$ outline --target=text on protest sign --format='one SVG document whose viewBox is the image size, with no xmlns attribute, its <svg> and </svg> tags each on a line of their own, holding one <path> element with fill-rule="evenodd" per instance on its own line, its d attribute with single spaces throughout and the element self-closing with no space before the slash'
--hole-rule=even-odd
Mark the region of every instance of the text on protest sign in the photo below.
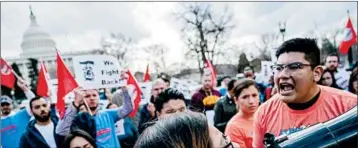
<svg viewBox="0 0 358 148">
<path fill-rule="evenodd" d="M 77 56 L 73 57 L 73 65 L 76 79 L 80 86 L 87 89 L 109 88 L 116 87 L 124 86 L 126 84 L 126 80 L 121 78 L 121 71 L 118 61 L 115 57 L 108 55 L 84 55 L 82 56 Z"/>
</svg>

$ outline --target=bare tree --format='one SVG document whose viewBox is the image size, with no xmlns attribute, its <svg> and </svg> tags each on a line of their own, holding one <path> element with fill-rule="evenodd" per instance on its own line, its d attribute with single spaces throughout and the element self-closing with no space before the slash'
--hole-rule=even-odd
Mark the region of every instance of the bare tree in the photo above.
<svg viewBox="0 0 358 148">
<path fill-rule="evenodd" d="M 100 54 L 105 54 L 114 56 L 118 59 L 120 67 L 128 67 L 129 65 L 128 61 L 130 61 L 133 56 L 129 56 L 130 54 L 129 50 L 133 48 L 133 44 L 131 39 L 127 37 L 120 33 L 114 34 L 116 33 L 111 33 L 109 37 L 102 37 L 100 44 L 101 44 L 101 49 L 98 49 L 94 51 Z"/>
<path fill-rule="evenodd" d="M 181 20 L 184 24 L 182 31 L 183 38 L 188 50 L 185 54 L 187 59 L 193 59 L 197 61 L 199 70 L 202 76 L 204 72 L 204 67 L 206 59 L 210 60 L 213 65 L 216 63 L 215 58 L 219 55 L 224 54 L 223 50 L 220 50 L 220 48 L 225 42 L 225 38 L 230 30 L 235 26 L 231 24 L 232 22 L 232 14 L 228 13 L 226 8 L 222 16 L 221 15 L 218 19 L 214 18 L 214 14 L 210 8 L 210 4 L 198 3 L 191 3 L 187 5 L 183 5 L 184 10 L 181 12 L 176 14 L 179 20 Z"/>
<path fill-rule="evenodd" d="M 255 47 L 257 48 L 260 53 L 259 57 L 262 61 L 263 60 L 271 61 L 271 53 L 270 53 L 273 47 L 274 48 L 277 44 L 277 43 L 279 35 L 274 33 L 264 33 L 266 34 L 262 34 L 259 43 L 255 43 Z"/>
<path fill-rule="evenodd" d="M 157 74 L 161 72 L 163 72 L 165 73 L 167 68 L 167 64 L 165 58 L 166 57 L 169 50 L 170 49 L 166 46 L 162 44 L 155 44 L 147 47 L 144 47 L 143 49 L 145 52 L 151 54 L 149 55 L 147 60 L 150 61 L 151 65 L 153 65 L 155 70 Z"/>
</svg>

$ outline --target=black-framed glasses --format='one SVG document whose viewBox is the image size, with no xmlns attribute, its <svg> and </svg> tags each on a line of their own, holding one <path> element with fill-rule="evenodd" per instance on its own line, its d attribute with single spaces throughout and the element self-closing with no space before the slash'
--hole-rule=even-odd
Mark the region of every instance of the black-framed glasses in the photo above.
<svg viewBox="0 0 358 148">
<path fill-rule="evenodd" d="M 302 69 L 307 66 L 313 66 L 310 64 L 306 64 L 299 62 L 293 62 L 295 63 L 286 64 L 288 65 L 278 64 L 272 65 L 271 68 L 274 73 L 274 74 L 278 74 L 284 70 L 285 68 L 287 74 L 291 74 L 301 69 Z"/>
</svg>

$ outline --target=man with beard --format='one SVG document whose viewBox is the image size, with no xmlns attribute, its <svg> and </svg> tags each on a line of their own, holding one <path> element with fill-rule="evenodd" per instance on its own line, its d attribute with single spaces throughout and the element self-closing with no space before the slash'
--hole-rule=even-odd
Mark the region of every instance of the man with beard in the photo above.
<svg viewBox="0 0 358 148">
<path fill-rule="evenodd" d="M 278 93 L 260 106 L 254 116 L 253 135 L 253 147 L 258 148 L 264 147 L 263 142 L 265 133 L 271 133 L 276 136 L 283 135 L 287 135 L 302 130 L 315 124 L 327 121 L 340 115 L 346 112 L 357 105 L 357 96 L 348 92 L 324 86 L 321 86 L 317 84 L 321 77 L 323 69 L 319 64 L 320 58 L 320 51 L 315 40 L 313 39 L 296 38 L 284 42 L 278 49 L 276 53 L 277 63 L 271 67 L 274 73 L 274 80 Z"/>
<path fill-rule="evenodd" d="M 190 109 L 194 111 L 200 112 L 204 112 L 207 110 L 213 110 L 214 107 L 216 102 L 221 96 L 220 92 L 214 89 L 212 85 L 212 80 L 210 75 L 204 75 L 202 81 L 202 88 L 200 88 L 197 92 L 193 94 L 191 101 L 191 105 Z"/>
<path fill-rule="evenodd" d="M 336 54 L 331 54 L 327 56 L 325 60 L 325 66 L 327 70 L 333 73 L 337 83 L 337 85 L 345 90 L 349 89 L 348 88 L 348 83 L 349 73 L 343 70 L 338 71 L 339 63 L 339 56 Z"/>
<path fill-rule="evenodd" d="M 63 137 L 55 133 L 55 128 L 57 125 L 58 121 L 58 117 L 56 116 L 56 112 L 51 112 L 50 109 L 50 103 L 45 99 L 41 97 L 36 97 L 32 99 L 31 99 L 29 103 L 32 114 L 33 113 L 35 120 L 30 121 L 30 123 L 28 124 L 26 132 L 22 135 L 20 142 L 20 148 L 38 147 L 45 148 L 53 148 L 60 147 L 63 139 Z"/>
<path fill-rule="evenodd" d="M 56 128 L 56 133 L 60 135 L 65 136 L 69 134 L 71 125 L 73 121 L 79 110 L 78 106 L 84 102 L 88 105 L 90 114 L 94 120 L 96 128 L 96 143 L 98 147 L 110 147 L 121 148 L 115 132 L 115 123 L 119 120 L 125 118 L 129 114 L 130 114 L 133 108 L 131 97 L 129 96 L 127 88 L 122 86 L 122 90 L 124 95 L 124 104 L 120 107 L 116 109 L 99 110 L 98 106 L 99 102 L 99 95 L 98 90 L 94 89 L 78 90 L 75 91 L 75 99 L 71 105 L 66 110 L 64 118 L 60 120 L 58 125 Z"/>
<path fill-rule="evenodd" d="M 12 115 L 11 114 L 12 106 L 9 100 L 11 100 L 8 96 L 6 99 L 8 103 L 7 105 L 1 106 L 2 111 L 1 120 L 1 142 L 2 148 L 9 148 L 18 147 L 19 141 L 21 137 L 21 135 L 25 132 L 26 128 L 27 125 L 30 120 L 32 115 L 29 106 L 26 106 L 26 108 L 22 109 L 16 113 Z M 23 79 L 19 78 L 21 79 L 18 79 L 17 85 L 23 90 L 26 96 L 26 98 L 30 99 L 35 97 L 35 96 L 31 90 L 27 87 Z"/>
</svg>

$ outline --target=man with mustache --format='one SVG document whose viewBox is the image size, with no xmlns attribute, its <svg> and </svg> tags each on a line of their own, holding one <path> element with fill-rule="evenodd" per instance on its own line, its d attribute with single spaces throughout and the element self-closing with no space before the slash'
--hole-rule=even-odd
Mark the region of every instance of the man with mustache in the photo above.
<svg viewBox="0 0 358 148">
<path fill-rule="evenodd" d="M 126 87 L 122 87 L 123 96 L 124 100 L 124 104 L 120 107 L 116 109 L 99 110 L 99 95 L 98 90 L 94 89 L 76 90 L 75 93 L 75 99 L 73 103 L 66 110 L 64 118 L 60 120 L 58 125 L 56 128 L 56 133 L 60 135 L 64 136 L 68 135 L 70 131 L 70 127 L 73 121 L 79 110 L 78 106 L 83 103 L 87 104 L 89 108 L 89 112 L 94 120 L 96 128 L 96 143 L 98 147 L 114 147 L 119 148 L 121 147 L 117 138 L 115 131 L 115 123 L 119 120 L 125 118 L 129 114 L 130 114 L 133 108 L 132 101 L 130 96 Z"/>
<path fill-rule="evenodd" d="M 258 148 L 264 147 L 263 142 L 265 133 L 271 133 L 276 136 L 293 133 L 304 129 L 315 124 L 329 120 L 338 116 L 346 112 L 357 105 L 357 96 L 351 93 L 328 87 L 318 85 L 317 83 L 320 79 L 323 71 L 323 68 L 319 65 L 320 61 L 320 51 L 315 40 L 314 39 L 296 38 L 284 42 L 278 49 L 276 53 L 277 63 L 271 67 L 274 73 L 274 80 L 278 93 L 259 107 L 254 117 L 253 147 Z"/>
<path fill-rule="evenodd" d="M 30 100 L 29 105 L 35 119 L 35 120 L 30 121 L 30 122 L 27 127 L 26 131 L 22 136 L 20 140 L 20 147 L 22 148 L 35 147 L 48 148 L 52 148 L 61 147 L 63 137 L 55 133 L 55 126 L 56 128 L 58 122 L 58 118 L 55 111 L 50 111 L 50 104 L 47 100 L 43 98 L 38 96 Z"/>
<path fill-rule="evenodd" d="M 325 60 L 325 66 L 327 70 L 335 74 L 334 75 L 334 76 L 339 87 L 343 88 L 345 90 L 349 89 L 348 88 L 348 83 L 349 73 L 343 70 L 338 71 L 339 65 L 339 58 L 338 54 L 331 54 L 327 56 Z"/>
</svg>

